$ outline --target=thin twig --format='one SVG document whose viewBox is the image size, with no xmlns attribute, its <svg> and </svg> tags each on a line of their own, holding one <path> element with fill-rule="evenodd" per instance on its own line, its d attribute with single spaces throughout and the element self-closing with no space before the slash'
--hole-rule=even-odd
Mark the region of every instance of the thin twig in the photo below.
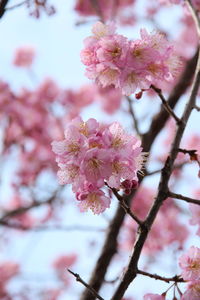
<svg viewBox="0 0 200 300">
<path fill-rule="evenodd" d="M 5 10 L 7 11 L 8 10 L 12 10 L 16 8 L 20 7 L 27 3 L 27 0 L 24 1 L 19 3 L 12 6 L 6 7 Z"/>
<path fill-rule="evenodd" d="M 33 227 L 25 226 L 21 224 L 16 223 L 12 223 L 4 220 L 0 220 L 0 225 L 3 226 L 7 227 L 14 230 L 29 231 L 41 232 L 42 231 L 73 231 L 92 232 L 105 232 L 105 229 L 103 228 L 96 228 L 91 226 L 75 225 L 67 226 L 49 225 L 37 226 Z"/>
<path fill-rule="evenodd" d="M 200 111 L 200 107 L 196 105 L 193 107 L 193 108 L 197 110 L 199 113 Z"/>
<path fill-rule="evenodd" d="M 132 118 L 133 122 L 134 129 L 135 129 L 137 134 L 139 135 L 137 136 L 141 136 L 141 133 L 139 129 L 138 121 L 136 117 L 133 109 L 132 102 L 131 98 L 128 96 L 126 96 L 126 97 L 128 104 L 129 108 L 129 112 Z"/>
<path fill-rule="evenodd" d="M 181 120 L 179 119 L 171 108 L 166 100 L 163 95 L 161 89 L 158 88 L 153 85 L 151 85 L 150 88 L 152 88 L 158 95 L 162 102 L 164 107 L 169 114 L 173 117 L 177 124 L 179 124 Z"/>
<path fill-rule="evenodd" d="M 184 279 L 179 276 L 176 275 L 172 277 L 165 277 L 155 274 L 150 273 L 140 270 L 137 271 L 138 274 L 152 278 L 156 280 L 164 281 L 164 282 L 168 283 L 172 281 L 175 282 L 184 282 Z"/>
<path fill-rule="evenodd" d="M 81 278 L 79 274 L 75 273 L 69 269 L 68 268 L 68 272 L 72 274 L 76 279 L 76 281 L 77 281 L 83 284 L 95 297 L 101 300 L 104 300 L 96 291 Z"/>
<path fill-rule="evenodd" d="M 158 169 L 153 171 L 148 172 L 148 170 L 145 174 L 145 178 L 147 176 L 150 176 L 158 174 L 162 171 L 162 169 Z M 188 162 L 185 162 L 178 164 L 174 166 L 174 170 L 180 169 L 186 165 L 187 163 Z"/>
<path fill-rule="evenodd" d="M 176 199 L 186 201 L 186 202 L 195 204 L 200 205 L 200 200 L 199 200 L 185 196 L 184 196 L 180 194 L 174 193 L 170 191 L 168 193 L 169 197 L 176 198 Z"/>
<path fill-rule="evenodd" d="M 122 207 L 129 216 L 131 216 L 131 217 L 138 225 L 142 227 L 143 226 L 143 222 L 136 216 L 133 213 L 130 208 L 126 203 L 124 200 L 124 197 L 118 194 L 117 190 L 113 188 L 111 188 L 112 191 L 115 196 L 119 201 Z"/>
<path fill-rule="evenodd" d="M 178 151 L 184 154 L 187 154 L 191 156 L 196 155 L 197 150 L 190 150 L 179 148 Z"/>
</svg>

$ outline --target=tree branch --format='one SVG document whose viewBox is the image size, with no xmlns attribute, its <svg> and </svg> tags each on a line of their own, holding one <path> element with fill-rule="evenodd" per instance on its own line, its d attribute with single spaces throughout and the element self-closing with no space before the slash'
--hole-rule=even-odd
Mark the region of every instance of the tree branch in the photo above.
<svg viewBox="0 0 200 300">
<path fill-rule="evenodd" d="M 141 136 L 141 133 L 139 129 L 138 120 L 136 118 L 135 114 L 133 110 L 132 103 L 132 101 L 129 96 L 126 96 L 126 97 L 128 104 L 129 108 L 129 112 L 132 118 L 133 122 L 133 126 L 138 136 Z"/>
<path fill-rule="evenodd" d="M 104 300 L 96 291 L 81 278 L 79 274 L 75 273 L 69 269 L 68 268 L 68 272 L 72 274 L 76 279 L 76 281 L 77 281 L 83 284 L 90 292 L 91 293 L 96 297 L 94 298 L 98 298 L 100 300 Z"/>
<path fill-rule="evenodd" d="M 193 108 L 197 110 L 199 113 L 200 111 L 200 107 L 196 105 L 193 107 Z"/>
<path fill-rule="evenodd" d="M 9 1 L 10 0 L 1 0 L 0 3 L 0 18 L 2 18 L 6 10 L 6 6 Z"/>
<path fill-rule="evenodd" d="M 158 88 L 153 85 L 151 85 L 150 88 L 152 88 L 157 94 L 161 100 L 164 107 L 169 114 L 170 115 L 173 117 L 177 124 L 179 124 L 180 120 L 176 115 L 169 105 L 165 98 L 164 97 L 162 93 L 161 89 Z"/>
<path fill-rule="evenodd" d="M 176 199 L 185 201 L 189 203 L 193 203 L 199 205 L 200 205 L 200 200 L 199 200 L 192 198 L 184 196 L 180 194 L 172 193 L 174 192 L 169 191 L 168 193 L 169 197 L 176 198 Z"/>
<path fill-rule="evenodd" d="M 19 3 L 12 6 L 6 7 L 5 9 L 6 11 L 15 9 L 16 8 L 20 7 L 27 3 L 27 0 L 23 1 Z"/>
<path fill-rule="evenodd" d="M 133 213 L 130 208 L 126 203 L 123 196 L 119 195 L 116 189 L 112 188 L 110 188 L 115 196 L 119 201 L 122 207 L 127 214 L 140 226 L 143 226 L 143 222 L 136 216 Z"/>
<path fill-rule="evenodd" d="M 158 170 L 150 171 L 151 172 L 147 171 L 148 172 L 144 175 L 146 176 L 150 176 L 155 175 L 161 172 L 163 170 L 161 169 L 156 169 Z M 174 165 L 174 169 L 172 170 L 177 170 L 182 168 L 183 167 L 188 163 L 186 162 L 185 162 L 178 164 Z"/>
<path fill-rule="evenodd" d="M 137 271 L 138 274 L 152 278 L 156 280 L 164 281 L 164 282 L 168 283 L 172 281 L 177 283 L 178 282 L 185 282 L 184 279 L 179 276 L 175 275 L 174 277 L 168 277 L 170 278 L 160 276 L 156 274 L 153 274 L 140 270 Z"/>
</svg>

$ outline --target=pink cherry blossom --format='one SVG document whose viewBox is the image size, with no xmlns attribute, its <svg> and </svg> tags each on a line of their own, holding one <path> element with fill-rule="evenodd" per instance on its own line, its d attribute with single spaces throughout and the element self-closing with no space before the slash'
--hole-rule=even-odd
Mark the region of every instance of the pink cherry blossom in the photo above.
<svg viewBox="0 0 200 300">
<path fill-rule="evenodd" d="M 142 168 L 144 161 L 144 155 L 140 146 L 141 142 L 135 137 L 126 133 L 119 123 L 115 122 L 107 126 L 99 124 L 95 119 L 90 119 L 85 123 L 79 116 L 70 122 L 65 130 L 65 139 L 60 141 L 52 141 L 52 149 L 56 156 L 56 161 L 59 167 L 58 176 L 60 184 L 72 184 L 72 189 L 80 203 L 79 204 L 81 211 L 85 211 L 89 208 L 95 213 L 99 214 L 110 206 L 110 200 L 101 189 L 106 183 L 111 187 L 118 189 L 122 189 L 130 192 L 131 188 L 136 188 L 138 180 L 137 173 Z M 127 188 L 127 181 L 131 182 Z"/>
<path fill-rule="evenodd" d="M 179 259 L 179 266 L 181 267 L 182 271 L 182 275 L 184 279 L 185 280 L 192 281 L 196 281 L 200 280 L 200 248 L 192 246 L 193 247 L 190 247 L 188 251 L 182 255 Z"/>
<path fill-rule="evenodd" d="M 200 281 L 193 281 L 195 282 L 190 282 L 188 286 L 186 291 L 184 293 L 181 298 L 181 300 L 199 300 L 200 298 Z"/>
<path fill-rule="evenodd" d="M 53 263 L 53 266 L 57 274 L 58 278 L 64 282 L 65 284 L 69 284 L 69 279 L 67 271 L 68 267 L 69 268 L 76 263 L 77 259 L 77 255 L 76 254 L 73 254 L 69 255 L 62 255 L 56 259 Z"/>
<path fill-rule="evenodd" d="M 107 197 L 103 191 L 99 190 L 93 190 L 95 191 L 90 191 L 85 194 L 84 195 L 84 190 L 82 193 L 78 194 L 77 199 L 80 201 L 78 205 L 80 209 L 81 213 L 82 212 L 88 211 L 88 209 L 91 209 L 94 214 L 99 214 L 106 210 L 105 209 L 110 207 L 110 202 L 111 202 L 110 198 Z"/>
<path fill-rule="evenodd" d="M 86 76 L 90 79 L 94 80 L 104 88 L 111 85 L 121 89 L 123 94 L 128 95 L 132 94 L 137 89 L 148 89 L 152 83 L 161 87 L 163 81 L 172 81 L 176 77 L 180 70 L 180 62 L 175 53 L 174 46 L 167 41 L 163 34 L 155 32 L 150 34 L 144 29 L 141 30 L 141 40 L 130 41 L 123 36 L 116 34 L 113 23 L 105 25 L 98 21 L 93 27 L 92 31 L 94 35 L 86 39 L 84 43 L 85 47 L 81 52 L 81 60 L 86 66 Z"/>
<path fill-rule="evenodd" d="M 35 51 L 33 47 L 27 46 L 26 46 L 16 49 L 15 58 L 14 56 L 13 64 L 18 67 L 30 67 L 32 64 L 35 57 Z"/>
</svg>

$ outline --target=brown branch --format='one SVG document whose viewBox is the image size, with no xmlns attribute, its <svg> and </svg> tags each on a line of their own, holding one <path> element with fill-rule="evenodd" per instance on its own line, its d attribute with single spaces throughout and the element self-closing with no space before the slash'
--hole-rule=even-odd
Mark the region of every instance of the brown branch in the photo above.
<svg viewBox="0 0 200 300">
<path fill-rule="evenodd" d="M 200 107 L 196 105 L 193 107 L 193 108 L 197 110 L 199 113 L 200 111 Z"/>
<path fill-rule="evenodd" d="M 113 257 L 117 252 L 117 239 L 126 214 L 119 204 L 115 214 L 112 220 L 108 229 L 106 238 L 103 247 L 93 271 L 90 279 L 89 284 L 92 287 L 98 292 L 104 281 L 104 278 L 108 267 Z M 195 54 L 187 63 L 185 69 L 183 73 L 168 99 L 168 103 L 172 109 L 174 108 L 181 96 L 182 96 L 189 86 L 193 77 L 198 56 L 198 50 Z M 147 133 L 143 134 L 142 139 L 142 147 L 145 152 L 149 152 L 150 149 L 157 136 L 164 126 L 170 116 L 162 106 L 160 112 L 155 116 Z M 96 298 L 90 294 L 86 288 L 82 295 L 81 300 L 93 300 Z M 126 204 L 129 204 L 135 193 L 135 189 L 130 195 L 125 197 Z M 143 178 L 142 176 L 139 181 L 142 182 Z"/>
<path fill-rule="evenodd" d="M 8 4 L 9 0 L 1 0 L 0 3 L 0 18 L 2 18 L 6 10 L 6 5 Z"/>
<path fill-rule="evenodd" d="M 190 150 L 179 148 L 178 151 L 184 154 L 189 154 L 191 156 L 196 155 L 197 150 Z"/>
<path fill-rule="evenodd" d="M 155 274 L 153 274 L 140 270 L 137 271 L 138 274 L 152 278 L 156 280 L 164 281 L 164 282 L 168 283 L 172 281 L 177 283 L 178 282 L 185 282 L 184 279 L 179 276 L 176 275 L 172 277 L 165 277 Z"/>
<path fill-rule="evenodd" d="M 149 172 L 148 170 L 145 174 L 145 176 L 150 176 L 155 175 L 161 172 L 162 170 L 163 169 L 159 169 Z M 184 163 L 177 164 L 175 165 L 173 170 L 177 170 L 182 168 L 183 167 L 188 163 L 186 162 L 182 162 Z"/>
<path fill-rule="evenodd" d="M 144 244 L 147 238 L 152 225 L 155 219 L 160 208 L 164 201 L 168 196 L 168 184 L 173 170 L 173 166 L 176 158 L 178 154 L 178 149 L 189 118 L 196 100 L 197 95 L 200 83 L 200 56 L 199 56 L 196 68 L 195 75 L 193 82 L 189 99 L 182 116 L 181 121 L 178 125 L 176 133 L 171 149 L 170 153 L 166 161 L 161 173 L 161 177 L 159 185 L 158 192 L 157 196 L 149 212 L 145 221 L 145 227 L 141 228 L 141 231 L 138 235 L 136 241 L 134 245 L 133 252 L 131 257 L 126 271 L 113 296 L 111 300 L 121 300 L 130 283 L 134 280 L 137 275 L 138 263 Z"/>
<path fill-rule="evenodd" d="M 164 97 L 162 93 L 161 89 L 158 88 L 153 85 L 151 85 L 150 88 L 152 88 L 157 94 L 161 100 L 164 107 L 169 114 L 170 115 L 173 117 L 177 124 L 179 124 L 180 120 L 176 115 L 169 105 L 165 98 Z"/>
<path fill-rule="evenodd" d="M 192 198 L 184 196 L 180 194 L 172 193 L 174 192 L 169 191 L 168 193 L 169 197 L 176 198 L 176 199 L 186 201 L 186 202 L 195 204 L 200 205 L 200 200 L 199 200 Z"/>
<path fill-rule="evenodd" d="M 128 96 L 126 96 L 126 97 L 128 104 L 129 108 L 129 112 L 132 118 L 133 122 L 133 126 L 135 130 L 139 137 L 140 135 L 141 137 L 141 133 L 139 129 L 138 121 L 135 115 L 132 105 L 132 101 L 130 97 Z"/>
<path fill-rule="evenodd" d="M 100 300 L 104 300 L 96 291 L 81 278 L 79 274 L 75 273 L 69 269 L 68 268 L 68 272 L 72 274 L 76 279 L 76 281 L 77 281 L 83 284 L 89 291 L 89 292 L 95 296 L 95 298 L 98 298 Z"/>
<path fill-rule="evenodd" d="M 29 1 L 26 0 L 24 1 L 23 1 L 19 3 L 12 6 L 6 7 L 5 9 L 6 11 L 15 9 L 16 8 L 20 7 L 27 3 Z"/>
<path fill-rule="evenodd" d="M 120 204 L 125 211 L 138 225 L 142 227 L 143 226 L 144 226 L 142 221 L 136 216 L 133 213 L 130 208 L 126 203 L 124 197 L 118 194 L 117 190 L 113 188 L 111 188 L 111 189 L 113 193 L 116 197 L 119 200 Z"/>
</svg>

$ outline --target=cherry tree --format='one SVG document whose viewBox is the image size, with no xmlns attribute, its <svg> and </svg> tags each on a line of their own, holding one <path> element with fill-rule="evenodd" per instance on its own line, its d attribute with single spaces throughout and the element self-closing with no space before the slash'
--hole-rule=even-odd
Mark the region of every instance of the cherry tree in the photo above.
<svg viewBox="0 0 200 300">
<path fill-rule="evenodd" d="M 73 13 L 73 33 L 82 46 L 78 50 L 78 57 L 70 51 L 65 52 L 69 60 L 79 61 L 78 67 L 68 68 L 66 73 L 69 78 L 75 74 L 76 85 L 72 87 L 48 76 L 40 76 L 37 61 L 39 54 L 33 45 L 22 45 L 12 50 L 12 64 L 13 74 L 24 72 L 31 84 L 16 85 L 3 69 L 0 77 L 1 197 L 0 232 L 1 236 L 0 277 L 0 300 L 30 300 L 34 299 L 49 300 L 75 299 L 88 300 L 132 300 L 136 299 L 153 300 L 200 300 L 200 191 L 199 187 L 200 167 L 200 136 L 197 130 L 199 107 L 200 62 L 199 51 L 200 23 L 200 0 L 73 0 L 70 8 Z M 18 10 L 38 24 L 45 18 L 50 24 L 59 13 L 60 5 L 52 0 L 27 0 L 20 2 L 1 0 L 0 5 L 1 25 Z M 84 80 L 79 81 L 78 72 L 82 72 Z M 55 53 L 51 59 L 56 61 L 59 54 Z M 64 19 L 69 23 L 67 12 Z M 66 58 L 60 57 L 64 64 Z"/>
</svg>

